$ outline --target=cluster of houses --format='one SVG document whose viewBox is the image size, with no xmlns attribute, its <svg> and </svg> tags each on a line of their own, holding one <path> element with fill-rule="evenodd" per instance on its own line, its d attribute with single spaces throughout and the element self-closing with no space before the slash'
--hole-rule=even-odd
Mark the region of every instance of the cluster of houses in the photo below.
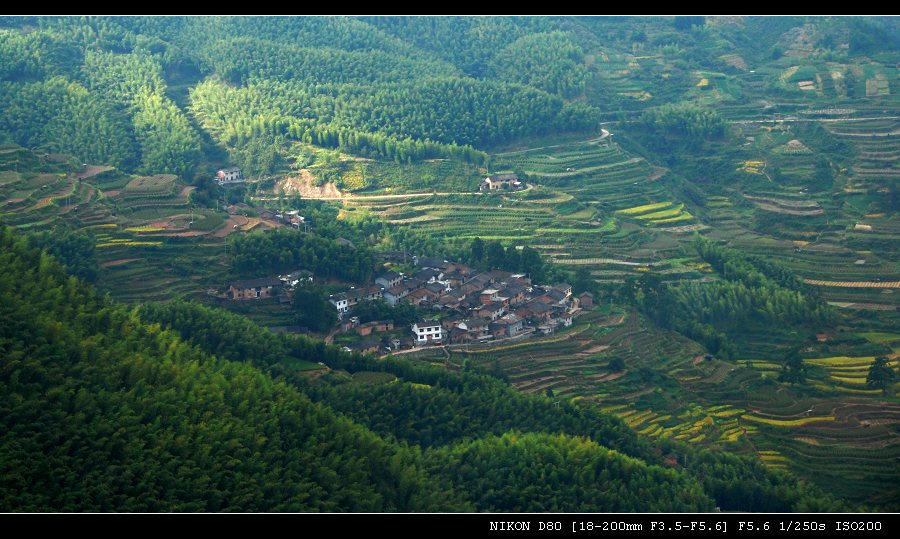
<svg viewBox="0 0 900 539">
<path fill-rule="evenodd" d="M 406 303 L 440 312 L 441 321 L 423 320 L 412 325 L 412 337 L 414 345 L 484 342 L 496 339 L 517 337 L 536 332 L 549 333 L 558 327 L 568 327 L 579 310 L 593 306 L 593 296 L 588 293 L 573 297 L 571 285 L 542 286 L 533 284 L 529 276 L 499 270 L 478 273 L 466 265 L 433 258 L 416 258 L 420 270 L 410 276 L 391 271 L 377 277 L 374 286 L 357 288 L 331 296 L 329 300 L 343 318 L 362 302 L 383 299 L 390 305 Z M 369 334 L 385 326 L 388 322 L 371 322 L 367 325 L 354 325 L 353 316 L 343 322 L 345 331 L 354 329 L 361 334 Z"/>
</svg>

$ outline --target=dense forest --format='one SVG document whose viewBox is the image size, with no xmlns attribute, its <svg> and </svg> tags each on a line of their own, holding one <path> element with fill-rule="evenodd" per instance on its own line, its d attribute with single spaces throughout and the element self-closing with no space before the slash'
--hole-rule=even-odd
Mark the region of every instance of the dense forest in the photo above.
<svg viewBox="0 0 900 539">
<path fill-rule="evenodd" d="M 342 245 L 319 236 L 285 229 L 268 232 L 259 232 L 237 236 L 229 240 L 232 252 L 231 263 L 235 272 L 243 274 L 269 274 L 276 272 L 306 269 L 321 277 L 329 278 L 334 277 L 354 282 L 366 282 L 372 279 L 375 266 L 373 255 L 367 246 Z"/>
<path fill-rule="evenodd" d="M 833 323 L 835 313 L 827 304 L 805 291 L 801 281 L 787 269 L 755 256 L 749 256 L 699 236 L 695 239 L 695 246 L 700 256 L 722 275 L 723 280 L 704 284 L 691 282 L 675 285 L 662 283 L 655 276 L 649 276 L 638 283 L 635 300 L 655 321 L 664 327 L 672 328 L 704 344 L 710 351 L 731 358 L 738 352 L 733 339 L 749 328 L 778 326 L 791 327 L 826 325 Z"/>
</svg>

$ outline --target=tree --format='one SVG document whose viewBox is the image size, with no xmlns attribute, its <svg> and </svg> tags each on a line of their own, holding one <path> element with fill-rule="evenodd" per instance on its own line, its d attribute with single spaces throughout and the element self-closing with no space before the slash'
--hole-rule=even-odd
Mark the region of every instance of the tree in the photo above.
<svg viewBox="0 0 900 539">
<path fill-rule="evenodd" d="M 613 372 L 619 372 L 625 369 L 625 364 L 624 360 L 620 357 L 615 357 L 608 362 L 607 369 Z"/>
<path fill-rule="evenodd" d="M 539 253 L 534 249 L 526 245 L 521 252 L 520 261 L 522 271 L 528 274 L 532 280 L 532 282 L 542 282 L 545 277 L 545 273 L 544 262 Z"/>
<path fill-rule="evenodd" d="M 582 292 L 589 292 L 593 293 L 596 292 L 596 284 L 587 266 L 580 266 L 574 273 L 572 281 L 573 291 L 577 293 Z"/>
<path fill-rule="evenodd" d="M 484 241 L 479 237 L 477 237 L 472 240 L 471 247 L 471 258 L 473 262 L 477 262 L 481 261 L 484 257 L 485 253 L 485 248 Z"/>
<path fill-rule="evenodd" d="M 875 359 L 868 372 L 866 382 L 867 387 L 881 389 L 884 395 L 887 396 L 897 379 L 897 372 L 889 365 L 887 357 L 881 355 Z"/>
<path fill-rule="evenodd" d="M 300 286 L 294 290 L 292 305 L 296 313 L 296 319 L 298 324 L 306 326 L 315 331 L 324 332 L 330 329 L 336 321 L 335 311 L 332 307 L 318 291 L 310 287 L 304 287 Z"/>
<path fill-rule="evenodd" d="M 676 16 L 674 20 L 674 27 L 681 32 L 689 30 L 694 26 L 703 26 L 705 23 L 705 16 Z"/>
<path fill-rule="evenodd" d="M 505 250 L 499 241 L 495 240 L 487 244 L 486 253 L 488 266 L 489 264 L 490 269 L 498 269 L 504 265 L 506 254 Z"/>
<path fill-rule="evenodd" d="M 806 380 L 807 368 L 799 352 L 799 348 L 792 348 L 786 355 L 782 366 L 782 370 L 778 377 L 778 381 L 794 384 L 803 384 Z"/>
</svg>

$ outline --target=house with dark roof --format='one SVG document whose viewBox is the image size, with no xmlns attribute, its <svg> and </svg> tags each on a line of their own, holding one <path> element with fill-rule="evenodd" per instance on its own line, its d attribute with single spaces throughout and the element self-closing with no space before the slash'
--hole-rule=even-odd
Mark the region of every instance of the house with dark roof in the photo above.
<svg viewBox="0 0 900 539">
<path fill-rule="evenodd" d="M 419 279 L 427 283 L 433 283 L 443 281 L 444 274 L 442 270 L 431 268 L 427 268 L 414 274 L 414 278 Z"/>
<path fill-rule="evenodd" d="M 577 296 L 578 298 L 581 308 L 587 309 L 593 307 L 594 303 L 594 296 L 589 292 L 584 292 Z"/>
<path fill-rule="evenodd" d="M 476 340 L 473 334 L 469 332 L 464 329 L 456 327 L 449 330 L 448 334 L 449 342 L 452 344 L 462 344 L 471 342 Z"/>
<path fill-rule="evenodd" d="M 438 282 L 433 282 L 425 285 L 424 289 L 433 294 L 432 300 L 436 300 L 438 298 L 447 291 L 446 286 Z"/>
<path fill-rule="evenodd" d="M 553 308 L 546 304 L 538 301 L 534 301 L 527 304 L 520 315 L 520 310 L 517 310 L 515 314 L 521 317 L 525 317 L 535 323 L 545 323 L 549 322 L 552 316 Z"/>
<path fill-rule="evenodd" d="M 524 331 L 524 321 L 516 315 L 511 313 L 504 316 L 494 323 L 505 326 L 505 334 L 509 337 L 514 337 L 520 334 Z"/>
<path fill-rule="evenodd" d="M 359 342 L 356 346 L 357 350 L 364 353 L 378 353 L 380 346 L 380 340 L 374 337 L 369 337 Z"/>
<path fill-rule="evenodd" d="M 568 296 L 563 291 L 556 288 L 553 288 L 547 292 L 544 296 L 552 299 L 552 303 L 558 305 L 564 305 Z"/>
<path fill-rule="evenodd" d="M 389 305 L 394 306 L 398 304 L 400 300 L 404 297 L 409 294 L 409 289 L 402 284 L 399 284 L 383 292 L 383 296 L 385 300 Z"/>
<path fill-rule="evenodd" d="M 403 279 L 403 275 L 400 273 L 394 271 L 390 271 L 381 275 L 380 275 L 375 279 L 375 283 L 385 288 L 385 289 L 389 289 L 395 286 L 400 283 Z"/>
<path fill-rule="evenodd" d="M 380 286 L 372 286 L 370 287 L 353 288 L 345 292 L 330 296 L 329 300 L 341 314 L 345 313 L 357 305 L 362 302 L 371 301 L 383 298 L 383 292 Z"/>
<path fill-rule="evenodd" d="M 273 297 L 279 294 L 282 288 L 282 283 L 279 278 L 264 278 L 236 281 L 229 285 L 226 295 L 233 300 L 257 299 Z"/>
<path fill-rule="evenodd" d="M 403 302 L 404 301 L 413 305 L 418 306 L 426 302 L 431 301 L 431 293 L 422 287 L 422 289 L 418 289 L 411 292 L 403 298 Z"/>
<path fill-rule="evenodd" d="M 510 279 L 513 274 L 511 272 L 500 270 L 493 270 L 487 273 L 493 283 L 505 282 Z"/>
<path fill-rule="evenodd" d="M 464 330 L 471 335 L 471 340 L 482 340 L 491 338 L 491 335 L 489 331 L 490 320 L 475 318 L 462 321 L 458 324 L 456 328 Z"/>
<path fill-rule="evenodd" d="M 465 276 L 462 272 L 456 271 L 445 273 L 444 278 L 448 285 L 453 288 L 460 287 L 465 281 Z"/>
<path fill-rule="evenodd" d="M 441 307 L 449 309 L 459 309 L 461 300 L 458 293 L 451 291 L 444 294 L 438 298 L 437 302 Z"/>
<path fill-rule="evenodd" d="M 516 284 L 511 284 L 502 288 L 500 291 L 503 297 L 507 297 L 510 305 L 517 305 L 526 301 L 526 289 L 520 285 Z"/>
<path fill-rule="evenodd" d="M 461 322 L 465 319 L 461 314 L 455 314 L 445 318 L 441 322 L 442 327 L 446 332 L 456 327 Z"/>
<path fill-rule="evenodd" d="M 561 283 L 554 286 L 552 290 L 557 290 L 563 293 L 567 299 L 572 293 L 572 286 L 567 283 Z"/>
<path fill-rule="evenodd" d="M 440 258 L 434 257 L 423 257 L 416 260 L 418 266 L 425 268 L 430 268 L 442 270 L 448 267 L 450 263 Z"/>
<path fill-rule="evenodd" d="M 376 333 L 394 330 L 394 323 L 391 319 L 387 321 L 381 320 L 364 323 L 355 327 L 357 333 L 362 336 L 367 336 L 373 333 Z"/>
<path fill-rule="evenodd" d="M 506 312 L 506 308 L 504 304 L 500 302 L 493 302 L 487 305 L 483 305 L 474 312 L 481 318 L 495 320 L 501 317 Z"/>
</svg>

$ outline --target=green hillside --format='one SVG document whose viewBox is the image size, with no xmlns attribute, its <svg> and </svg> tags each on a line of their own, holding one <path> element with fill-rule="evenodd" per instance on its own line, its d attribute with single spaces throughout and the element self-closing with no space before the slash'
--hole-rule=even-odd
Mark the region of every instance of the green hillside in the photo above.
<svg viewBox="0 0 900 539">
<path fill-rule="evenodd" d="M 900 364 L 900 167 L 900 22 L 893 17 L 28 17 L 0 16 L 0 226 L 2 230 L 2 463 L 0 509 L 12 511 L 642 511 L 900 510 Z M 496 269 L 525 274 L 537 285 L 570 283 L 574 296 L 590 292 L 589 308 L 571 306 L 571 326 L 535 323 L 525 338 L 462 343 L 399 354 L 393 341 L 411 337 L 407 322 L 424 316 L 453 325 L 470 316 L 452 300 L 362 307 L 362 321 L 396 318 L 395 329 L 371 336 L 380 358 L 339 351 L 365 343 L 365 336 L 341 330 L 329 296 L 371 286 L 387 270 L 412 275 L 424 256 L 465 264 L 477 273 Z M 299 271 L 312 272 L 307 287 L 271 300 L 232 301 L 225 291 L 231 283 Z M 481 191 L 493 174 L 516 174 L 517 188 Z M 220 186 L 212 179 L 219 169 L 239 166 L 246 181 Z"/>
</svg>

